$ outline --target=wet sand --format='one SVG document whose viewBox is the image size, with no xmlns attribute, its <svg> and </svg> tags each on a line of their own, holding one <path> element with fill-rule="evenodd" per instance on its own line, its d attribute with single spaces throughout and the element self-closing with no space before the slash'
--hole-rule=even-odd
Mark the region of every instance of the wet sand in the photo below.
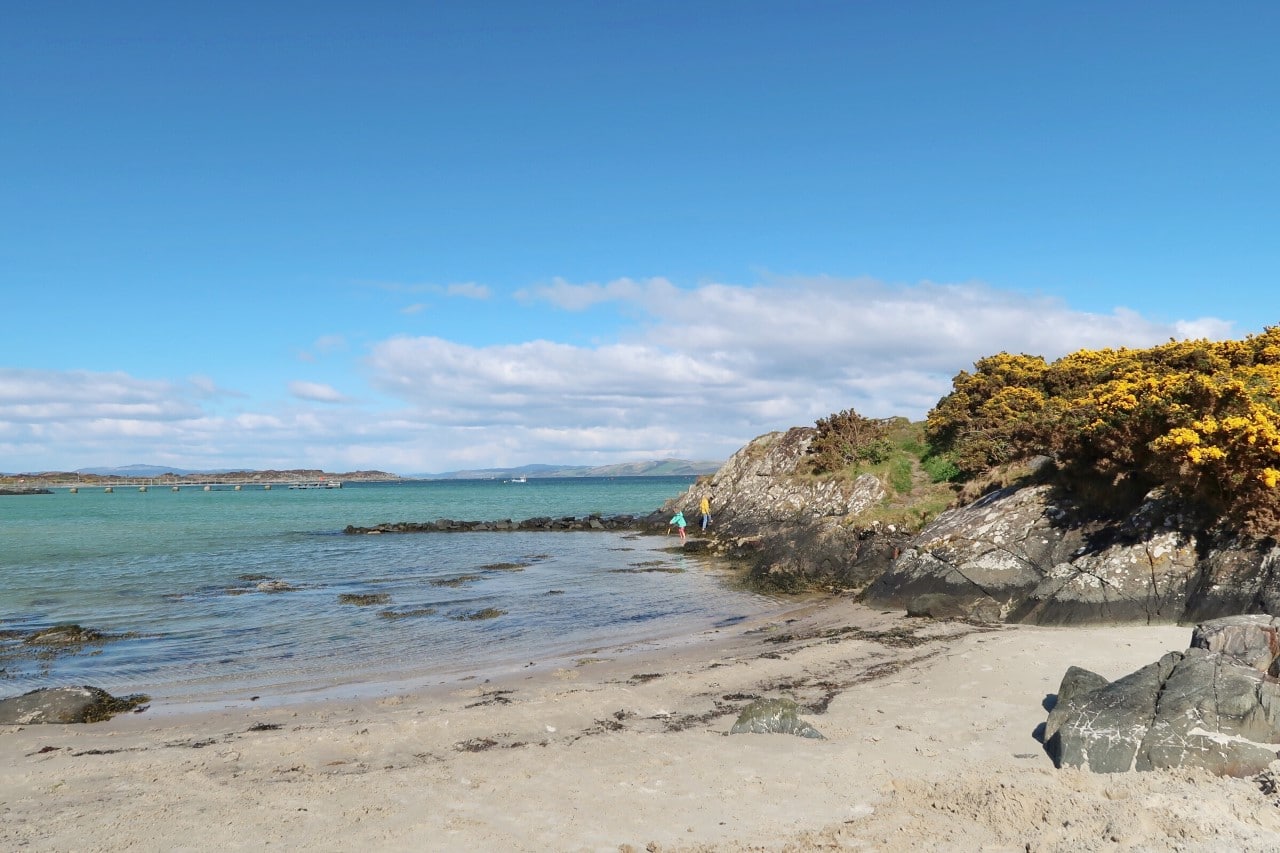
<svg viewBox="0 0 1280 853">
<path fill-rule="evenodd" d="M 1219 779 L 1194 771 L 1102 776 L 1054 769 L 1034 735 L 1066 667 L 1076 663 L 1114 679 L 1188 644 L 1190 629 L 1171 626 L 1070 629 L 970 625 L 905 618 L 833 597 L 801 601 L 734 625 L 660 643 L 583 650 L 581 655 L 354 701 L 265 706 L 243 700 L 196 712 L 132 714 L 94 725 L 9 727 L 0 731 L 0 848 L 40 850 L 202 850 L 211 849 L 673 851 L 818 850 L 1274 850 L 1280 847 L 1280 801 L 1249 779 Z M 824 741 L 784 735 L 726 735 L 738 712 L 755 697 L 793 697 Z"/>
</svg>

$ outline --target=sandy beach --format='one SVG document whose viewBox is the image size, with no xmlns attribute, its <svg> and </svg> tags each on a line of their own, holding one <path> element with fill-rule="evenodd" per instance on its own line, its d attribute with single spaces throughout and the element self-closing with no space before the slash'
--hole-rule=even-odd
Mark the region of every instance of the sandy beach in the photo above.
<svg viewBox="0 0 1280 853">
<path fill-rule="evenodd" d="M 1076 663 L 1114 679 L 1187 644 L 1191 629 L 1171 626 L 1073 629 L 973 625 L 912 619 L 831 597 L 796 601 L 765 616 L 665 644 L 588 650 L 564 661 L 531 661 L 519 670 L 353 701 L 267 706 L 245 701 L 198 713 L 143 712 L 92 725 L 10 727 L 0 732 L 0 848 L 32 850 L 207 850 L 211 849 L 669 851 L 826 850 L 1280 850 L 1280 800 L 1249 779 L 1220 779 L 1197 772 L 1102 775 L 1054 769 L 1034 735 L 1066 667 Z M 792 697 L 825 740 L 778 734 L 726 735 L 738 712 L 754 697 Z"/>
</svg>

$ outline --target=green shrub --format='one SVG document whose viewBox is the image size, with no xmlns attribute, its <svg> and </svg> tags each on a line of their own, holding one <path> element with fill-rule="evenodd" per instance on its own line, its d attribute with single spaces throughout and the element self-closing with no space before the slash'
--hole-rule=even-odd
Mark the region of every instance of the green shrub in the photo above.
<svg viewBox="0 0 1280 853">
<path fill-rule="evenodd" d="M 817 433 L 809 448 L 810 463 L 814 473 L 833 473 L 860 462 L 876 465 L 888 460 L 894 449 L 887 439 L 888 429 L 896 423 L 896 419 L 877 420 L 864 417 L 852 409 L 830 415 L 816 422 Z"/>
<path fill-rule="evenodd" d="M 921 465 L 932 483 L 952 482 L 960 476 L 960 470 L 953 461 L 943 456 L 933 455 L 927 455 L 921 461 Z"/>
</svg>

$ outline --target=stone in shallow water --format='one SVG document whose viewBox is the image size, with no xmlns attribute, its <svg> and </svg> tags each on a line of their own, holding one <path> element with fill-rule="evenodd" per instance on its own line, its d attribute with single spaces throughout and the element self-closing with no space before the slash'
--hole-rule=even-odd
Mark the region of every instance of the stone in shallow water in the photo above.
<svg viewBox="0 0 1280 853">
<path fill-rule="evenodd" d="M 339 603 L 348 604 L 352 604 L 358 606 L 368 606 L 384 604 L 388 603 L 391 599 L 390 595 L 386 593 L 343 593 L 338 596 Z"/>
<path fill-rule="evenodd" d="M 108 719 L 113 715 L 132 710 L 149 701 L 149 697 L 140 694 L 116 698 L 102 689 L 85 685 L 74 687 L 41 688 L 16 697 L 0 700 L 0 725 L 58 724 L 96 722 Z"/>
<path fill-rule="evenodd" d="M 747 733 L 787 733 L 809 738 L 824 739 L 823 735 L 813 726 L 799 718 L 797 704 L 791 699 L 759 699 L 753 702 L 743 710 L 730 730 L 730 734 Z"/>
<path fill-rule="evenodd" d="M 23 639 L 26 645 L 64 646 L 99 643 L 112 638 L 98 630 L 90 628 L 85 628 L 77 624 L 61 624 L 37 631 Z"/>
</svg>

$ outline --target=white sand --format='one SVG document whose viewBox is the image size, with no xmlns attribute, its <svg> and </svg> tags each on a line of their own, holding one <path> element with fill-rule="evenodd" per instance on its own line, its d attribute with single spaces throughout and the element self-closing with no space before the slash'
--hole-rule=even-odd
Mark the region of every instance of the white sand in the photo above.
<svg viewBox="0 0 1280 853">
<path fill-rule="evenodd" d="M 95 725 L 0 729 L 0 848 L 34 850 L 310 849 L 315 850 L 822 850 L 1280 850 L 1280 798 L 1263 794 L 1255 782 L 1190 772 L 1105 775 L 1055 770 L 1033 735 L 1067 666 L 1078 663 L 1114 679 L 1187 644 L 1191 630 L 1171 627 L 1083 629 L 1004 627 L 989 631 L 868 610 L 845 600 L 827 599 L 660 649 L 594 651 L 575 661 L 541 663 L 505 678 L 457 683 L 408 695 L 348 703 L 290 707 L 239 706 L 201 715 L 129 715 Z M 831 698 L 825 713 L 802 713 L 827 740 L 780 735 L 726 735 L 745 694 L 793 697 L 803 704 Z M 929 640 L 912 646 L 891 641 L 895 631 Z M 849 629 L 891 633 L 886 643 Z"/>
</svg>

